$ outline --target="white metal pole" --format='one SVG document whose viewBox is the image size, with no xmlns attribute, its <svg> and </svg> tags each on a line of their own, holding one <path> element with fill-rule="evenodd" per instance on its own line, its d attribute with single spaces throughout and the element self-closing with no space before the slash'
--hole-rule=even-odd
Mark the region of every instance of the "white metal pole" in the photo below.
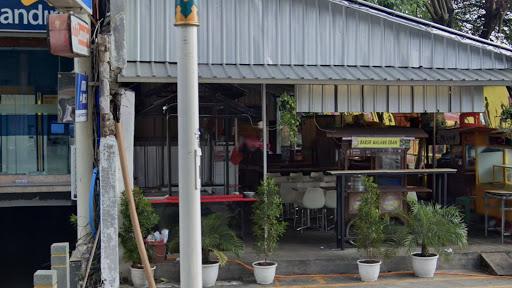
<svg viewBox="0 0 512 288">
<path fill-rule="evenodd" d="M 198 2 L 194 0 L 176 0 L 176 26 L 178 26 L 178 82 L 178 138 L 179 160 L 179 213 L 180 257 L 180 271 L 181 287 L 202 288 L 201 243 L 200 182 L 199 168 L 201 153 L 199 143 L 199 110 L 198 87 L 197 38 L 197 27 L 199 23 L 198 14 Z"/>
<path fill-rule="evenodd" d="M 262 112 L 263 132 L 263 179 L 266 179 L 267 175 L 267 145 L 268 141 L 267 132 L 267 124 L 266 93 L 266 84 L 262 84 L 261 97 Z"/>
</svg>

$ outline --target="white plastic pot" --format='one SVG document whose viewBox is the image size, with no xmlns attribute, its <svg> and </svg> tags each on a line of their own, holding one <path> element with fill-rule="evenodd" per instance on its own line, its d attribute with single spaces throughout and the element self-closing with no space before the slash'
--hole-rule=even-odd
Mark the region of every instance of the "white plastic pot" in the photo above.
<svg viewBox="0 0 512 288">
<path fill-rule="evenodd" d="M 138 268 L 130 267 L 131 277 L 132 282 L 134 287 L 137 288 L 141 288 L 146 287 L 149 285 L 148 284 L 145 277 L 144 269 L 140 268 L 141 269 Z M 157 266 L 153 266 L 151 270 L 153 276 L 154 278 L 154 272 Z"/>
<path fill-rule="evenodd" d="M 380 271 L 381 261 L 373 260 L 369 260 L 363 259 L 365 260 L 359 260 L 357 261 L 359 272 L 360 277 L 363 282 L 372 282 L 377 280 L 379 276 Z M 369 263 L 364 263 L 366 262 L 371 262 Z M 375 262 L 377 263 L 371 263 Z"/>
<path fill-rule="evenodd" d="M 425 257 L 417 256 L 421 254 L 419 253 L 414 253 L 410 256 L 412 257 L 412 262 L 413 270 L 416 276 L 419 277 L 427 278 L 431 278 L 433 277 L 436 270 L 437 264 L 437 263 L 439 256 L 437 255 L 429 257 Z"/>
<path fill-rule="evenodd" d="M 257 264 L 265 263 L 265 261 L 258 261 L 251 264 L 254 269 L 254 276 L 258 284 L 268 285 L 273 283 L 276 272 L 277 263 L 275 262 L 271 262 L 267 261 L 266 263 L 272 263 L 272 265 L 266 266 L 262 266 Z"/>
<path fill-rule="evenodd" d="M 219 267 L 219 262 L 212 264 L 203 264 L 202 267 L 202 277 L 203 287 L 211 287 L 215 286 L 216 281 L 218 277 Z"/>
</svg>

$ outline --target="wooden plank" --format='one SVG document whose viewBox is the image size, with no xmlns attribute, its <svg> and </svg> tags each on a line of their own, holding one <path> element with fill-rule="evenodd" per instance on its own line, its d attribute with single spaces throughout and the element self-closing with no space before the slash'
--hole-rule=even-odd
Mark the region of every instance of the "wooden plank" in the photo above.
<svg viewBox="0 0 512 288">
<path fill-rule="evenodd" d="M 491 270 L 495 275 L 504 276 L 512 275 L 512 257 L 506 253 L 501 252 L 497 253 L 482 253 L 481 256 L 484 262 Z"/>
</svg>

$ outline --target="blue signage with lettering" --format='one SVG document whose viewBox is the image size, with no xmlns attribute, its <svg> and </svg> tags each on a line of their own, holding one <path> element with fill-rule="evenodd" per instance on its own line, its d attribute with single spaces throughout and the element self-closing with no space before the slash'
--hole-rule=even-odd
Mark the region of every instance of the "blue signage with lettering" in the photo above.
<svg viewBox="0 0 512 288">
<path fill-rule="evenodd" d="M 55 13 L 55 9 L 48 4 L 45 0 L 0 0 L 0 31 L 15 32 L 47 32 L 47 26 L 48 14 Z"/>
<path fill-rule="evenodd" d="M 88 79 L 87 75 L 78 73 L 76 74 L 75 91 L 76 102 L 75 113 L 75 122 L 86 122 L 88 117 L 88 89 Z"/>
</svg>

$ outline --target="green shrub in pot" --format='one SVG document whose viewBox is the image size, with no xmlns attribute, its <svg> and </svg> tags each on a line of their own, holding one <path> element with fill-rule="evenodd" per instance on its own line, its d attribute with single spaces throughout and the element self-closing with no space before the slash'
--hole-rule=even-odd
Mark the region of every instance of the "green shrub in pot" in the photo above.
<svg viewBox="0 0 512 288">
<path fill-rule="evenodd" d="M 464 222 L 463 216 L 456 207 L 444 207 L 438 204 L 424 202 L 410 201 L 410 212 L 406 217 L 406 233 L 403 241 L 403 245 L 408 248 L 410 252 L 415 251 L 419 246 L 421 251 L 412 253 L 413 263 L 413 269 L 417 277 L 433 277 L 436 269 L 438 258 L 440 254 L 445 254 L 445 247 L 452 246 L 463 248 L 467 246 L 467 228 Z"/>
<path fill-rule="evenodd" d="M 210 287 L 214 286 L 218 277 L 219 266 L 223 266 L 227 263 L 228 258 L 225 252 L 231 252 L 238 256 L 240 255 L 244 248 L 244 244 L 229 227 L 228 224 L 227 218 L 221 214 L 217 213 L 214 213 L 202 218 L 201 224 L 202 256 L 202 273 L 203 287 Z M 173 239 L 169 244 L 171 251 L 179 251 L 179 236 L 176 232 Z"/>
<path fill-rule="evenodd" d="M 131 221 L 128 202 L 125 191 L 123 192 L 121 200 L 121 215 L 122 221 L 119 232 L 119 236 L 123 251 L 124 258 L 131 263 L 131 271 L 132 281 L 136 287 L 143 287 L 146 283 L 143 268 L 136 243 Z M 134 186 L 133 195 L 142 235 L 144 239 L 152 233 L 153 229 L 159 222 L 159 217 L 148 200 L 144 197 L 143 192 L 140 188 Z M 146 247 L 146 250 L 151 261 L 151 254 Z"/>
<path fill-rule="evenodd" d="M 388 218 L 380 213 L 380 193 L 378 187 L 369 176 L 363 179 L 363 185 L 365 188 L 365 192 L 362 192 L 361 199 L 354 225 L 356 237 L 355 243 L 358 250 L 363 251 L 364 259 L 357 260 L 360 276 L 362 281 L 368 282 L 377 280 L 380 270 L 381 260 L 378 258 L 383 254 L 384 250 L 383 246 L 386 237 L 385 233 L 389 224 Z"/>
<path fill-rule="evenodd" d="M 256 248 L 264 257 L 264 261 L 258 261 L 253 263 L 254 273 L 257 283 L 262 284 L 272 284 L 275 275 L 277 263 L 268 260 L 276 248 L 279 240 L 284 234 L 286 229 L 286 222 L 282 221 L 283 208 L 278 186 L 272 178 L 265 178 L 258 188 L 256 194 L 256 202 L 253 207 L 253 230 L 256 241 Z"/>
</svg>

